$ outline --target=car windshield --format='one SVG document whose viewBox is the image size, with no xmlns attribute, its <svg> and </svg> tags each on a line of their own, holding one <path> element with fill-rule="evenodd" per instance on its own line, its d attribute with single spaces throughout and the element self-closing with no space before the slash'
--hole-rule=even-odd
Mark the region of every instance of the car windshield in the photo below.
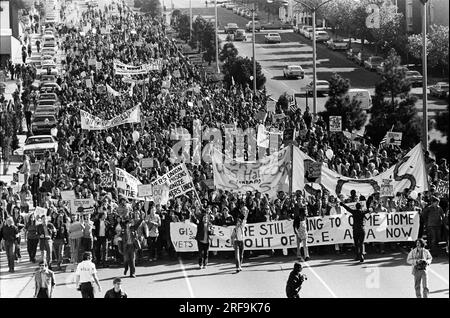
<svg viewBox="0 0 450 318">
<path fill-rule="evenodd" d="M 301 70 L 301 67 L 299 66 L 289 66 L 290 69 L 295 70 Z"/>
<path fill-rule="evenodd" d="M 235 23 L 229 23 L 228 26 L 231 27 L 237 27 L 237 24 Z"/>
<path fill-rule="evenodd" d="M 51 121 L 55 121 L 55 118 L 52 116 L 38 116 L 34 118 L 34 121 L 37 122 L 45 122 L 45 120 Z"/>
<path fill-rule="evenodd" d="M 270 36 L 277 37 L 280 35 L 276 33 L 272 33 L 270 34 L 268 35 Z"/>
<path fill-rule="evenodd" d="M 379 57 L 372 57 L 371 60 L 372 62 L 376 62 L 380 63 L 383 62 L 383 58 Z"/>
<path fill-rule="evenodd" d="M 27 145 L 31 145 L 45 143 L 50 143 L 54 142 L 52 138 L 51 137 L 47 137 L 43 136 L 45 137 L 35 137 L 27 139 L 25 143 Z"/>
</svg>

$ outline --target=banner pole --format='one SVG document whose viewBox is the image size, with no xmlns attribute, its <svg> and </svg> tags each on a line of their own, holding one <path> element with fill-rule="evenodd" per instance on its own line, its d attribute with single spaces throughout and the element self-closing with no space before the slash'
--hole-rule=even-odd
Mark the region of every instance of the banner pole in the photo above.
<svg viewBox="0 0 450 318">
<path fill-rule="evenodd" d="M 291 152 L 290 155 L 290 163 L 289 180 L 289 193 L 290 197 L 292 195 L 293 183 L 293 158 L 294 144 L 292 141 L 290 149 Z"/>
</svg>

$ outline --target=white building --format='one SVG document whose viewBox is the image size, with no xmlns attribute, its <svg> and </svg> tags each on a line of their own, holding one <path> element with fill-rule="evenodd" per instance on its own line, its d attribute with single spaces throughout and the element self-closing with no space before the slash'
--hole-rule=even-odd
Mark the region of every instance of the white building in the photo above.
<svg viewBox="0 0 450 318">
<path fill-rule="evenodd" d="M 0 1 L 0 64 L 5 65 L 6 61 L 10 58 L 12 58 L 14 62 L 20 62 L 22 57 L 21 54 L 21 50 L 20 35 L 22 32 L 20 24 L 18 18 L 18 10 L 17 6 L 13 3 L 9 1 Z"/>
</svg>

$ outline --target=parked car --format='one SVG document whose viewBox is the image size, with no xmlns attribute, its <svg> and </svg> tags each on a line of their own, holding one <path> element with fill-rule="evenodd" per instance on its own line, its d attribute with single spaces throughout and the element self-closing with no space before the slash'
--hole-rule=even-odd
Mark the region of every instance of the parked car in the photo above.
<svg viewBox="0 0 450 318">
<path fill-rule="evenodd" d="M 46 151 L 50 151 L 52 154 L 58 150 L 58 143 L 55 138 L 51 135 L 39 135 L 35 136 L 30 136 L 27 138 L 23 147 L 23 155 L 29 155 L 34 152 L 37 157 L 43 157 Z"/>
<path fill-rule="evenodd" d="M 380 64 L 383 63 L 384 59 L 382 57 L 378 56 L 371 56 L 366 60 L 364 60 L 364 67 L 372 71 L 375 71 Z"/>
<path fill-rule="evenodd" d="M 430 94 L 431 96 L 435 96 L 439 98 L 444 98 L 448 95 L 449 91 L 449 83 L 447 82 L 439 82 L 429 87 Z"/>
<path fill-rule="evenodd" d="M 405 78 L 405 80 L 409 82 L 413 87 L 416 86 L 421 86 L 423 82 L 423 76 L 417 71 L 406 71 Z"/>
<path fill-rule="evenodd" d="M 234 41 L 246 41 L 246 37 L 245 30 L 243 29 L 237 29 L 234 35 Z"/>
<path fill-rule="evenodd" d="M 34 135 L 45 134 L 50 134 L 51 129 L 56 127 L 57 123 L 56 118 L 54 115 L 40 115 L 34 117 L 31 126 L 32 131 Z"/>
<path fill-rule="evenodd" d="M 253 30 L 253 23 L 254 22 L 250 21 L 246 24 L 246 29 L 248 32 L 252 32 Z M 255 21 L 255 32 L 260 32 L 261 30 L 261 23 L 259 21 Z"/>
<path fill-rule="evenodd" d="M 268 33 L 265 37 L 265 42 L 268 43 L 281 43 L 281 36 L 277 33 Z"/>
<path fill-rule="evenodd" d="M 329 49 L 334 50 L 347 50 L 349 46 L 349 45 L 347 41 L 337 40 L 330 39 L 329 41 L 325 42 L 325 44 Z"/>
<path fill-rule="evenodd" d="M 289 23 L 284 23 L 279 21 L 277 22 L 273 22 L 269 23 L 261 24 L 261 29 L 264 30 L 284 29 L 293 29 L 293 25 L 292 25 Z"/>
<path fill-rule="evenodd" d="M 229 23 L 223 28 L 225 29 L 225 33 L 228 34 L 234 34 L 234 32 L 238 29 L 239 29 L 238 25 L 235 23 Z"/>
<path fill-rule="evenodd" d="M 329 40 L 330 38 L 329 34 L 325 31 L 316 31 L 316 42 L 325 42 Z"/>
<path fill-rule="evenodd" d="M 39 98 L 45 100 L 51 100 L 58 101 L 58 98 L 56 94 L 54 93 L 44 93 L 39 95 Z"/>
<path fill-rule="evenodd" d="M 304 25 L 300 28 L 299 33 L 302 35 L 306 37 L 307 37 L 307 34 L 309 34 L 310 30 L 314 29 L 311 27 L 313 26 Z"/>
<path fill-rule="evenodd" d="M 224 6 L 226 9 L 231 10 L 238 5 L 235 4 L 229 3 L 228 4 L 227 2 Z"/>
<path fill-rule="evenodd" d="M 328 94 L 329 90 L 329 82 L 325 80 L 317 80 L 316 83 L 316 88 L 317 94 Z M 308 94 L 312 94 L 313 92 L 313 81 L 311 81 L 306 87 L 306 93 Z"/>
<path fill-rule="evenodd" d="M 299 65 L 288 65 L 283 68 L 283 74 L 285 78 L 290 78 L 294 77 L 295 78 L 299 78 L 303 79 L 305 75 L 305 73 L 301 66 Z"/>
</svg>

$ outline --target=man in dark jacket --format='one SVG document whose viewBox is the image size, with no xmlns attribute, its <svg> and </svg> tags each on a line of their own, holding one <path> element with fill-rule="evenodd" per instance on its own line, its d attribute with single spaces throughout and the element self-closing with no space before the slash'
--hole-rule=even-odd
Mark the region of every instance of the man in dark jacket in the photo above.
<svg viewBox="0 0 450 318">
<path fill-rule="evenodd" d="M 120 278 L 116 278 L 113 280 L 113 284 L 114 288 L 111 289 L 106 292 L 104 298 L 127 298 L 127 294 L 122 290 L 121 289 L 121 280 Z"/>
<path fill-rule="evenodd" d="M 438 243 L 441 239 L 441 230 L 443 222 L 444 217 L 444 213 L 443 209 L 439 205 L 440 200 L 437 196 L 432 196 L 431 201 L 431 205 L 424 208 L 423 213 L 423 218 L 424 224 L 427 230 L 427 238 L 431 253 L 433 257 L 437 257 L 439 253 Z"/>
<path fill-rule="evenodd" d="M 208 261 L 209 247 L 210 245 L 209 240 L 209 236 L 213 235 L 211 225 L 211 216 L 210 218 L 211 209 L 208 207 L 202 211 L 201 217 L 200 221 L 192 212 L 191 217 L 191 222 L 197 224 L 197 232 L 195 238 L 197 240 L 199 255 L 199 269 L 207 268 Z"/>
<path fill-rule="evenodd" d="M 108 220 L 106 220 L 106 213 L 100 213 L 99 218 L 94 221 L 94 228 L 93 232 L 95 243 L 95 256 L 97 264 L 95 265 L 100 266 L 106 267 L 107 251 L 107 234 L 109 230 L 110 224 Z"/>
<path fill-rule="evenodd" d="M 302 267 L 301 263 L 297 262 L 296 262 L 293 269 L 290 274 L 286 285 L 286 294 L 288 298 L 300 298 L 299 293 L 299 292 L 304 281 L 308 279 L 306 275 L 301 273 L 302 269 Z"/>
<path fill-rule="evenodd" d="M 39 241 L 42 258 L 43 259 L 44 252 L 46 252 L 46 259 L 49 269 L 51 269 L 52 248 L 53 244 L 54 235 L 56 234 L 56 230 L 53 224 L 48 221 L 46 216 L 42 216 L 42 223 L 37 226 L 37 233 L 39 236 Z"/>
<path fill-rule="evenodd" d="M 355 260 L 359 260 L 361 263 L 364 262 L 363 249 L 365 234 L 364 224 L 366 214 L 371 212 L 367 210 L 362 212 L 362 207 L 360 203 L 356 203 L 356 209 L 352 209 L 348 206 L 342 202 L 339 204 L 344 207 L 348 212 L 352 214 L 353 218 L 353 236 L 355 248 L 355 253 L 356 255 Z"/>
<path fill-rule="evenodd" d="M 9 272 L 14 273 L 15 246 L 16 240 L 19 234 L 18 228 L 14 224 L 12 216 L 6 219 L 6 224 L 2 227 L 1 232 L 0 238 L 2 238 L 5 242 L 5 248 L 8 262 Z"/>
<path fill-rule="evenodd" d="M 135 272 L 136 251 L 140 249 L 140 244 L 137 238 L 137 234 L 134 225 L 130 220 L 126 219 L 124 222 L 125 224 L 125 228 L 122 233 L 122 239 L 119 245 L 119 252 L 123 255 L 124 259 L 124 275 L 127 275 L 128 269 L 130 267 L 130 277 L 134 278 L 136 277 Z"/>
</svg>

